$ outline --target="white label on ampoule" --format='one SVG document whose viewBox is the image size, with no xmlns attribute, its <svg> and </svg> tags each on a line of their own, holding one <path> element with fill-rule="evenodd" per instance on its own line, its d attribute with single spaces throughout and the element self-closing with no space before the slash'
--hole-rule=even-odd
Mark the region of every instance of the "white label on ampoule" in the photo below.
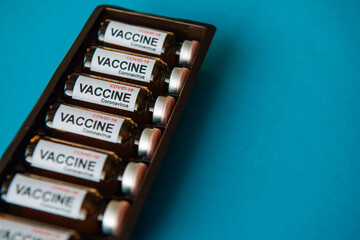
<svg viewBox="0 0 360 240">
<path fill-rule="evenodd" d="M 4 219 L 0 219 L 0 240 L 66 240 L 70 238 L 70 232 L 63 231 L 52 229 L 47 228 L 49 227 L 43 227 L 35 226 L 35 224 L 22 223 L 8 220 Z"/>
<path fill-rule="evenodd" d="M 90 70 L 96 72 L 102 73 L 125 78 L 133 79 L 139 81 L 146 82 L 150 82 L 152 73 L 156 60 L 148 58 L 141 57 L 120 52 L 111 51 L 99 48 L 95 49 L 91 62 Z"/>
<path fill-rule="evenodd" d="M 119 133 L 124 119 L 120 118 L 114 116 L 82 109 L 68 106 L 64 105 L 60 105 L 55 114 L 53 120 L 52 127 L 56 129 L 66 131 L 77 134 L 98 139 L 116 143 L 118 140 Z"/>
<path fill-rule="evenodd" d="M 164 43 L 167 33 L 165 32 L 157 31 L 152 29 L 144 28 L 123 23 L 114 21 L 110 21 L 106 29 L 104 36 L 104 42 L 105 42 L 134 49 L 159 55 L 161 55 Z"/>
<path fill-rule="evenodd" d="M 93 103 L 101 105 L 133 112 L 135 108 L 136 101 L 140 88 L 135 87 L 127 85 L 119 84 L 83 76 L 79 76 L 76 81 L 73 90 L 73 94 L 72 98 L 79 100 Z"/>
<path fill-rule="evenodd" d="M 20 174 L 16 174 L 10 184 L 6 197 L 6 201 L 10 203 L 58 215 L 74 219 L 80 219 L 80 212 L 83 201 L 88 191 L 54 183 L 48 181 L 44 181 L 29 177 Z"/>
<path fill-rule="evenodd" d="M 31 166 L 72 176 L 93 181 L 98 182 L 100 181 L 102 172 L 107 156 L 108 155 L 80 148 L 73 147 L 66 145 L 44 140 L 39 140 L 34 150 L 32 157 Z"/>
</svg>

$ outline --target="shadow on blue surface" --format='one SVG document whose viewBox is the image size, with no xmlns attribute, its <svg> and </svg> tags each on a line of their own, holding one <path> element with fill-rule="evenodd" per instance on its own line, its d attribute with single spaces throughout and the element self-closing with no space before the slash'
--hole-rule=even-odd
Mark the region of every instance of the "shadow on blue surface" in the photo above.
<svg viewBox="0 0 360 240">
<path fill-rule="evenodd" d="M 204 131 L 211 131 L 206 124 L 209 113 L 213 110 L 214 101 L 219 101 L 224 93 L 222 89 L 223 85 L 221 81 L 223 73 L 227 71 L 229 63 L 233 56 L 236 46 L 232 46 L 226 39 L 219 40 L 215 37 L 198 77 L 191 94 L 168 149 L 143 209 L 133 233 L 132 239 L 154 239 L 153 232 L 162 231 L 162 226 L 167 220 L 169 214 L 175 207 L 176 198 L 183 197 L 179 191 L 187 172 L 192 167 L 192 161 L 199 161 L 202 159 L 194 159 L 193 154 Z M 237 70 L 241 77 L 241 65 Z M 236 80 L 241 82 L 241 79 Z"/>
</svg>

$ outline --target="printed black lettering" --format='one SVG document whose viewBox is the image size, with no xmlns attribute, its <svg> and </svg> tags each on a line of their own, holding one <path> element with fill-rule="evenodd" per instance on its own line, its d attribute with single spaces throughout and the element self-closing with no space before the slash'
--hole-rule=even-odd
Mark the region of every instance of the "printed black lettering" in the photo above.
<svg viewBox="0 0 360 240">
<path fill-rule="evenodd" d="M 124 92 L 118 93 L 120 92 L 115 92 L 115 94 L 113 95 L 115 95 L 112 99 L 120 101 L 122 101 L 123 93 Z"/>
<path fill-rule="evenodd" d="M 68 197 L 66 203 L 67 206 L 72 207 L 73 201 L 74 201 L 74 197 Z"/>
<path fill-rule="evenodd" d="M 147 74 L 146 73 L 147 66 L 145 65 L 141 65 L 139 73 L 143 74 Z"/>
<path fill-rule="evenodd" d="M 35 199 L 40 199 L 41 197 L 42 196 L 38 194 L 41 194 L 42 190 L 40 189 L 35 189 L 32 194 L 32 197 Z"/>
<path fill-rule="evenodd" d="M 50 202 L 54 204 L 64 205 L 65 206 L 71 208 L 74 197 L 65 194 L 54 192 L 50 190 L 45 190 L 38 188 L 32 189 L 31 185 L 30 187 L 25 185 L 21 186 L 17 183 L 16 190 L 18 195 L 26 196 L 33 199 L 44 202 Z"/>
<path fill-rule="evenodd" d="M 70 156 L 66 157 L 66 162 L 65 162 L 67 166 L 72 166 L 75 164 L 73 162 L 75 158 L 73 156 Z"/>
<path fill-rule="evenodd" d="M 48 155 L 47 160 L 49 160 L 49 159 L 53 161 L 54 161 L 54 153 L 52 152 Z"/>
<path fill-rule="evenodd" d="M 80 92 L 83 93 L 84 92 L 88 85 L 87 84 L 83 87 L 82 83 L 80 83 Z"/>
<path fill-rule="evenodd" d="M 8 240 L 12 239 L 10 235 L 11 235 L 10 230 L 2 229 L 0 229 L 0 239 L 7 240 Z"/>
<path fill-rule="evenodd" d="M 112 90 L 106 89 L 104 90 L 102 95 L 104 96 L 102 97 L 109 98 L 110 97 L 109 93 L 110 95 L 111 91 Z M 108 92 L 109 94 L 107 94 Z"/>
<path fill-rule="evenodd" d="M 43 238 L 36 236 L 33 235 L 29 233 L 17 231 L 12 232 L 12 229 L 2 229 L 1 227 L 0 232 L 0 239 L 3 240 L 44 240 Z"/>
<path fill-rule="evenodd" d="M 130 100 L 131 94 L 129 93 L 125 93 L 124 95 L 123 102 L 127 103 L 131 102 L 128 100 Z"/>
<path fill-rule="evenodd" d="M 66 114 L 65 117 L 63 112 L 61 112 L 61 121 L 63 122 L 68 118 L 69 114 Z"/>
<path fill-rule="evenodd" d="M 92 172 L 94 172 L 96 166 L 96 162 L 94 161 L 90 161 L 89 160 L 87 169 Z"/>
<path fill-rule="evenodd" d="M 116 59 L 112 61 L 112 67 L 117 68 L 118 68 L 120 61 Z"/>
<path fill-rule="evenodd" d="M 42 201 L 43 200 L 45 202 L 49 202 L 51 199 L 51 192 L 47 191 L 43 193 Z"/>
<path fill-rule="evenodd" d="M 111 64 L 110 59 L 111 58 L 107 58 L 103 64 L 105 66 L 106 64 L 109 68 L 110 66 L 110 62 Z"/>
<path fill-rule="evenodd" d="M 97 123 L 96 130 L 99 130 L 104 131 L 107 124 L 105 123 L 103 123 L 99 121 Z"/>
<path fill-rule="evenodd" d="M 128 66 L 128 62 L 124 61 L 122 62 L 121 62 L 119 66 L 121 68 L 119 69 L 126 70 L 127 66 Z"/>
<path fill-rule="evenodd" d="M 117 28 L 116 30 L 113 28 L 111 28 L 111 32 L 112 36 L 115 36 L 117 34 L 118 30 Z"/>
<path fill-rule="evenodd" d="M 140 37 L 140 35 L 138 34 L 134 34 L 133 36 L 133 40 L 134 42 L 138 42 Z"/>
<path fill-rule="evenodd" d="M 64 122 L 69 123 L 69 122 L 73 124 L 75 124 L 75 122 L 74 115 L 72 115 L 66 114 L 65 117 L 63 112 L 61 112 L 61 121 Z"/>
<path fill-rule="evenodd" d="M 125 38 L 126 40 L 130 40 L 132 35 L 132 33 L 130 32 L 126 32 L 125 34 Z"/>
<path fill-rule="evenodd" d="M 23 191 L 23 195 L 28 195 L 30 198 L 31 194 L 31 189 L 30 188 L 26 188 L 24 192 Z"/>
<path fill-rule="evenodd" d="M 64 160 L 62 159 L 65 159 L 65 155 L 64 154 L 60 154 L 56 156 L 56 162 L 60 164 L 64 163 Z"/>
<path fill-rule="evenodd" d="M 85 158 L 81 158 L 61 152 L 63 150 L 59 149 L 60 152 L 48 150 L 40 149 L 40 159 L 46 161 L 51 160 L 54 165 L 47 165 L 43 166 L 43 169 L 62 173 L 70 171 L 71 172 L 70 168 L 74 169 L 79 169 L 87 171 L 94 172 L 96 167 L 97 162 Z M 98 128 L 105 128 L 106 124 L 106 122 L 102 127 L 101 124 L 97 125 Z M 56 165 L 62 165 L 67 166 L 64 168 L 60 168 Z M 76 173 L 82 174 L 81 173 L 83 172 L 76 171 Z M 37 165 L 36 167 L 42 167 L 38 165 Z"/>
<path fill-rule="evenodd" d="M 130 103 L 130 101 L 132 94 L 121 90 L 120 91 L 111 89 L 103 89 L 102 87 L 98 87 L 90 85 L 87 85 L 83 86 L 80 82 L 80 93 L 84 94 L 89 94 L 93 96 L 106 98 L 107 99 L 111 99 L 119 102 Z"/>
<path fill-rule="evenodd" d="M 68 206 L 67 202 L 68 200 L 68 198 L 63 196 L 59 194 L 54 194 L 51 200 L 55 203 L 61 203 L 59 204 Z M 49 192 L 50 194 L 52 193 L 50 192 Z"/>
<path fill-rule="evenodd" d="M 152 46 L 156 47 L 159 39 L 157 38 L 153 38 L 151 42 L 151 46 Z"/>
<path fill-rule="evenodd" d="M 141 65 L 137 64 L 134 64 L 134 63 L 130 65 L 132 67 L 128 69 L 133 72 L 138 72 L 139 70 L 139 66 Z"/>
<path fill-rule="evenodd" d="M 42 148 L 40 151 L 40 155 L 41 159 L 45 159 L 48 154 L 48 151 L 44 152 L 44 151 Z"/>
<path fill-rule="evenodd" d="M 86 119 L 83 117 L 79 117 L 76 119 L 76 123 L 78 126 L 82 126 L 84 123 L 82 122 Z M 72 115 L 72 121 L 71 121 L 74 125 L 74 115 Z M 68 120 L 67 123 L 69 122 Z"/>
<path fill-rule="evenodd" d="M 87 119 L 85 122 L 85 127 L 87 128 L 91 128 L 92 127 L 92 123 L 95 122 L 91 119 Z"/>
<path fill-rule="evenodd" d="M 108 133 L 112 133 L 112 132 L 114 125 L 115 124 L 108 124 L 106 128 L 106 132 Z"/>
<path fill-rule="evenodd" d="M 143 40 L 143 44 L 144 43 L 148 45 L 150 44 L 151 38 L 151 37 L 144 36 Z"/>
<path fill-rule="evenodd" d="M 79 159 L 78 162 L 78 168 L 86 169 L 87 167 L 88 162 L 82 159 Z"/>
<path fill-rule="evenodd" d="M 93 90 L 92 86 L 88 86 L 87 90 L 86 90 L 85 94 L 90 93 L 92 95 L 93 94 Z"/>
<path fill-rule="evenodd" d="M 99 55 L 98 57 L 98 65 L 100 65 L 105 61 L 105 57 L 102 57 L 101 60 Z"/>
<path fill-rule="evenodd" d="M 121 29 L 116 36 L 116 37 L 120 37 L 123 38 L 123 31 Z"/>
<path fill-rule="evenodd" d="M 19 186 L 17 183 L 16 188 L 16 193 L 19 194 L 21 193 L 19 192 L 22 192 L 25 187 L 26 186 Z"/>
<path fill-rule="evenodd" d="M 104 90 L 100 87 L 96 87 L 98 88 L 95 88 L 94 93 L 95 96 L 101 96 L 101 92 Z"/>
</svg>

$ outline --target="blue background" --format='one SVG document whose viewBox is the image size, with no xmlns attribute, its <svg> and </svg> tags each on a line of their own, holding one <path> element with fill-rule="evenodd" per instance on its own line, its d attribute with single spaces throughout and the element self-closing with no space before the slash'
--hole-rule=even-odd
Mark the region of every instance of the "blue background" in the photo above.
<svg viewBox="0 0 360 240">
<path fill-rule="evenodd" d="M 213 2 L 209 1 L 101 1 L 2 1 L 0 5 L 0 65 L 1 81 L 0 108 L 1 116 L 0 153 L 2 154 L 18 130 L 93 10 L 96 6 L 105 3 L 150 13 L 211 23 L 218 29 L 187 105 L 133 234 L 135 239 L 360 239 L 360 150 L 358 146 L 360 138 L 360 70 L 360 1 L 307 0 L 287 1 L 246 0 Z"/>
</svg>

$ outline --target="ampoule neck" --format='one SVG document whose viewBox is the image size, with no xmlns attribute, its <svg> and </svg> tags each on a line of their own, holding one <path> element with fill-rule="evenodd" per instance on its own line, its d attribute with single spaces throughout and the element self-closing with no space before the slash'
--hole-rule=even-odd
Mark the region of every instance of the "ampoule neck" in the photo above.
<svg viewBox="0 0 360 240">
<path fill-rule="evenodd" d="M 175 52 L 176 57 L 179 58 L 181 53 L 182 43 L 183 42 L 180 42 L 176 44 L 174 50 L 175 48 L 174 54 Z"/>
<path fill-rule="evenodd" d="M 134 145 L 138 146 L 139 144 L 142 132 L 142 130 L 140 129 L 136 129 L 133 133 L 133 139 Z"/>
<path fill-rule="evenodd" d="M 156 104 L 156 100 L 153 96 L 149 101 L 147 105 L 147 108 L 150 113 L 153 114 L 154 110 L 155 102 Z"/>
</svg>

